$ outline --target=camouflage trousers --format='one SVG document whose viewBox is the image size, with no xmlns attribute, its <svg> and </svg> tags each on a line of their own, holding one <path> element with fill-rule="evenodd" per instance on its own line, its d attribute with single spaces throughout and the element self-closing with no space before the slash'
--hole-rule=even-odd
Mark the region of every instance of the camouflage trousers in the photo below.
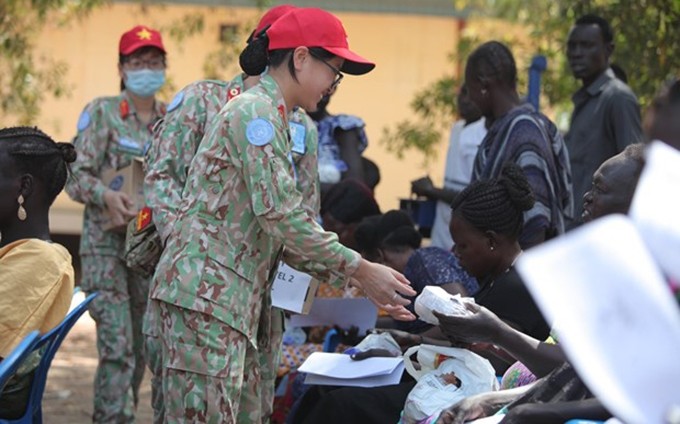
<svg viewBox="0 0 680 424">
<path fill-rule="evenodd" d="M 93 423 L 134 423 L 134 413 L 139 397 L 139 388 L 143 378 L 145 363 L 143 352 L 142 320 L 148 298 L 149 281 L 127 269 L 123 261 L 114 256 L 83 255 L 81 287 L 87 294 L 97 291 L 99 294 L 89 306 L 89 312 L 96 323 L 97 331 L 97 345 L 99 360 L 94 385 L 94 402 Z"/>
<path fill-rule="evenodd" d="M 243 334 L 208 315 L 174 306 L 160 301 L 151 300 L 145 318 L 147 359 L 154 375 L 152 379 L 152 393 L 155 423 L 267 423 L 272 413 L 274 393 L 274 385 L 280 357 L 282 330 L 282 312 L 274 309 L 269 343 L 256 349 Z M 159 327 L 155 335 L 151 328 L 155 323 Z"/>
</svg>

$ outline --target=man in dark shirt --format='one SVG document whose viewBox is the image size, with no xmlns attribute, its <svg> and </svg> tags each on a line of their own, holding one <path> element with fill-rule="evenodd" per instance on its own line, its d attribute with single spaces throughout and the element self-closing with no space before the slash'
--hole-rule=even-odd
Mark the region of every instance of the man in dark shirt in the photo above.
<svg viewBox="0 0 680 424">
<path fill-rule="evenodd" d="M 639 104 L 631 89 L 623 82 L 616 78 L 610 67 L 609 60 L 614 48 L 612 31 L 607 21 L 599 16 L 585 15 L 578 19 L 569 34 L 567 45 L 567 57 L 574 77 L 582 81 L 582 87 L 572 97 L 574 105 L 570 128 L 565 138 L 571 165 L 575 211 L 573 220 L 568 224 L 568 228 L 572 228 L 580 224 L 580 217 L 582 213 L 582 197 L 589 189 L 593 173 L 606 160 L 622 151 L 627 145 L 641 141 L 642 133 Z"/>
</svg>

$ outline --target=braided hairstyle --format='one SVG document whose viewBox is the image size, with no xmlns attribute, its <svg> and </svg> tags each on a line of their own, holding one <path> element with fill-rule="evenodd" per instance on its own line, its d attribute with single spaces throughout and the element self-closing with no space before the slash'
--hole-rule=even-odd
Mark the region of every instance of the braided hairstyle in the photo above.
<svg viewBox="0 0 680 424">
<path fill-rule="evenodd" d="M 493 79 L 501 82 L 510 87 L 515 88 L 517 84 L 517 69 L 515 60 L 509 48 L 501 42 L 495 41 L 490 41 L 481 45 L 472 52 L 467 60 L 467 70 L 473 70 L 478 79 L 482 82 Z"/>
<path fill-rule="evenodd" d="M 77 156 L 74 146 L 69 143 L 56 142 L 49 136 L 36 127 L 11 127 L 0 129 L 0 145 L 4 146 L 10 157 L 14 159 L 16 165 L 20 172 L 30 174 L 40 181 L 45 185 L 47 206 L 50 206 L 65 184 L 69 173 L 69 164 L 75 161 Z"/>
<path fill-rule="evenodd" d="M 530 210 L 534 204 L 535 200 L 532 190 L 522 169 L 515 164 L 509 163 L 503 166 L 501 174 L 498 178 L 489 180 L 480 180 L 472 183 L 461 192 L 454 200 L 451 206 L 454 214 L 458 214 L 474 227 L 482 232 L 493 231 L 499 234 L 503 234 L 516 239 L 521 232 L 524 223 L 523 212 Z"/>
</svg>

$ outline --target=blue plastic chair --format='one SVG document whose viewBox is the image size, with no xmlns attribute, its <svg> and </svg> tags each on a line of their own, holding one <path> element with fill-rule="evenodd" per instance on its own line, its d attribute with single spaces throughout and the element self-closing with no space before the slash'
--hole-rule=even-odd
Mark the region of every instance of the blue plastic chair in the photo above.
<svg viewBox="0 0 680 424">
<path fill-rule="evenodd" d="M 19 367 L 28 356 L 34 349 L 40 338 L 38 330 L 36 330 L 28 334 L 15 348 L 9 355 L 0 362 L 0 397 L 4 387 L 12 376 L 14 375 Z"/>
<path fill-rule="evenodd" d="M 73 326 L 84 313 L 97 295 L 97 293 L 92 293 L 84 300 L 72 310 L 68 314 L 60 324 L 41 337 L 35 345 L 33 350 L 40 349 L 42 353 L 39 365 L 36 369 L 34 375 L 27 407 L 23 417 L 16 420 L 4 420 L 0 419 L 0 424 L 25 424 L 42 423 L 42 399 L 46 383 L 49 368 L 54 357 L 61 344 Z"/>
</svg>

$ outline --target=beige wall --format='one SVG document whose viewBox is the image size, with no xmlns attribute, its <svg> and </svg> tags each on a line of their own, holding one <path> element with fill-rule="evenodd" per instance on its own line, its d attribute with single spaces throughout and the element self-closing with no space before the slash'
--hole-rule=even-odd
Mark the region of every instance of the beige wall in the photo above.
<svg viewBox="0 0 680 424">
<path fill-rule="evenodd" d="M 398 198 L 409 195 L 409 181 L 429 172 L 435 182 L 441 182 L 447 143 L 442 140 L 439 157 L 426 170 L 421 167 L 422 157 L 414 152 L 401 161 L 378 144 L 383 128 L 410 116 L 408 104 L 417 91 L 451 70 L 447 56 L 457 43 L 458 27 L 455 18 L 447 17 L 346 13 L 338 13 L 350 37 L 350 44 L 353 49 L 377 63 L 377 68 L 365 77 L 346 77 L 328 109 L 334 113 L 356 114 L 366 121 L 370 148 L 364 153 L 381 167 L 382 180 L 377 190 L 378 201 L 384 210 L 398 207 Z M 39 50 L 69 64 L 68 78 L 72 88 L 71 95 L 65 99 L 44 101 L 39 125 L 47 132 L 61 139 L 71 139 L 75 133 L 76 121 L 84 105 L 94 97 L 114 94 L 118 91 L 117 58 L 117 45 L 120 34 L 134 25 L 141 23 L 157 27 L 167 26 L 186 14 L 199 12 L 205 14 L 205 29 L 202 34 L 184 41 L 181 45 L 166 36 L 166 45 L 169 55 L 168 75 L 176 89 L 203 77 L 202 66 L 207 53 L 215 48 L 219 24 L 241 22 L 248 27 L 252 26 L 259 13 L 254 9 L 233 9 L 175 5 L 147 7 L 144 14 L 139 5 L 118 3 L 98 10 L 85 19 L 67 28 L 49 27 L 40 35 Z M 54 231 L 69 233 L 80 232 L 79 216 L 81 208 L 62 194 L 53 208 L 52 226 Z M 229 74 L 238 72 L 235 67 Z"/>
</svg>

